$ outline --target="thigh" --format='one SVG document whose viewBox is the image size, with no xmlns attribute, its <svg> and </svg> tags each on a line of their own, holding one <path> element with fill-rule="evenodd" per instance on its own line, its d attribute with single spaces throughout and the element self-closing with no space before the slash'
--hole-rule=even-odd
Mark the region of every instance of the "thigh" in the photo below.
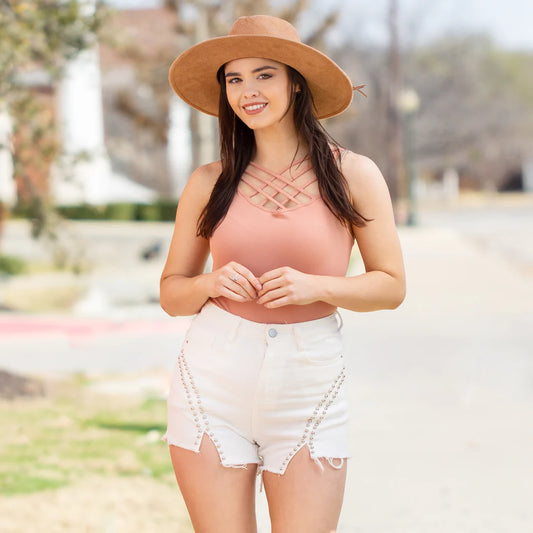
<svg viewBox="0 0 533 533">
<path fill-rule="evenodd" d="M 263 480 L 268 502 L 273 533 L 330 533 L 336 530 L 343 500 L 346 476 L 346 459 L 340 468 L 333 468 L 325 459 L 321 460 L 322 470 L 310 456 L 308 448 L 303 446 L 292 459 L 283 475 L 276 474 L 268 471 L 263 472 Z"/>
<path fill-rule="evenodd" d="M 255 481 L 257 464 L 248 464 L 245 469 L 221 466 L 218 452 L 212 441 L 204 434 L 199 453 L 175 446 L 170 446 L 170 453 L 177 481 L 188 510 L 196 533 L 256 533 L 255 504 Z"/>
</svg>

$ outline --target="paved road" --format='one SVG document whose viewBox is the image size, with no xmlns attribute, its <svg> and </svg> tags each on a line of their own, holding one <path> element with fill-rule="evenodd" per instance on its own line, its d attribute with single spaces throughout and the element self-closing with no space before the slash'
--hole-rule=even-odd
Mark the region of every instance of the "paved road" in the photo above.
<svg viewBox="0 0 533 533">
<path fill-rule="evenodd" d="M 352 450 L 345 501 L 339 533 L 527 532 L 533 530 L 532 490 L 530 481 L 533 462 L 533 272 L 532 264 L 533 200 L 526 198 L 516 204 L 472 205 L 422 212 L 419 227 L 400 230 L 408 274 L 408 297 L 400 309 L 367 314 L 344 313 L 352 415 Z M 98 242 L 93 255 L 104 265 L 111 249 L 121 273 L 101 267 L 85 280 L 88 290 L 86 301 L 68 321 L 61 317 L 23 317 L 8 315 L 0 316 L 0 366 L 28 372 L 85 370 L 100 371 L 138 371 L 153 368 L 170 368 L 187 319 L 168 320 L 152 303 L 161 259 L 143 265 L 137 261 L 139 248 L 156 239 L 168 242 L 170 228 L 166 225 L 77 225 L 87 242 Z M 260 531 L 269 531 L 263 495 L 259 501 Z M 22 230 L 8 227 L 6 247 L 12 237 Z M 19 335 L 8 331 L 19 327 Z"/>
</svg>

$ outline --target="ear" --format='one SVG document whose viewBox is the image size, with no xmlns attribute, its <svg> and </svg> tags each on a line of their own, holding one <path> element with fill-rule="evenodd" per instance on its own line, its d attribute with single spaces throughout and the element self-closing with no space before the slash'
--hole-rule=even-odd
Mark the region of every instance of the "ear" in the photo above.
<svg viewBox="0 0 533 533">
<path fill-rule="evenodd" d="M 301 92 L 301 88 L 300 84 L 296 84 L 295 87 L 295 93 L 297 93 Z"/>
</svg>

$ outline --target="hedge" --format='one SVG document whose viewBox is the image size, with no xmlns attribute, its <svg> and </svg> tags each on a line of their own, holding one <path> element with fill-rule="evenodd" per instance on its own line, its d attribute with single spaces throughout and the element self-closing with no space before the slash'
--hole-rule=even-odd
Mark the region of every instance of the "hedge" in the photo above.
<svg viewBox="0 0 533 533">
<path fill-rule="evenodd" d="M 19 257 L 0 254 L 0 274 L 14 275 L 24 273 L 27 269 L 27 265 L 25 261 Z"/>
<path fill-rule="evenodd" d="M 118 220 L 141 221 L 174 221 L 176 212 L 177 202 L 174 200 L 170 201 L 162 200 L 152 204 L 124 203 L 113 203 L 99 206 L 86 204 L 74 206 L 58 206 L 55 208 L 58 213 L 68 219 L 73 220 Z M 33 218 L 35 211 L 33 206 L 27 205 L 18 205 L 12 211 L 12 216 L 20 218 Z"/>
</svg>

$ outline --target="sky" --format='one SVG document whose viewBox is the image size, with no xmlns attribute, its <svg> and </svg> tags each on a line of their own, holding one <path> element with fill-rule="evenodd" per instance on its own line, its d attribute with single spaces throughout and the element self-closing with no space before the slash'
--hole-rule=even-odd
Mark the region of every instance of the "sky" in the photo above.
<svg viewBox="0 0 533 533">
<path fill-rule="evenodd" d="M 486 32 L 492 35 L 496 43 L 508 49 L 525 49 L 533 51 L 533 0 L 399 0 L 402 20 L 402 38 L 407 42 L 422 43 L 445 33 Z M 340 7 L 342 12 L 340 24 L 340 31 L 333 36 L 333 40 L 340 43 L 354 35 L 373 43 L 385 43 L 386 37 L 385 18 L 388 0 L 310 0 L 313 12 L 302 18 L 300 28 L 309 26 L 317 15 L 323 14 L 336 7 Z M 162 0 L 106 0 L 116 8 L 131 8 L 156 7 L 162 4 Z M 271 0 L 272 4 L 282 4 L 284 0 Z"/>
<path fill-rule="evenodd" d="M 403 34 L 402 38 L 407 41 L 411 38 L 423 40 L 447 33 L 456 33 L 472 31 L 488 32 L 500 46 L 511 49 L 526 49 L 533 50 L 533 2 L 528 0 L 399 0 Z M 375 0 L 367 3 L 375 13 L 368 15 L 368 20 L 375 21 L 374 38 L 384 40 L 386 33 L 383 22 L 387 8 L 388 0 Z M 353 10 L 356 17 L 365 3 L 355 0 L 340 3 L 348 6 L 348 10 Z"/>
</svg>

